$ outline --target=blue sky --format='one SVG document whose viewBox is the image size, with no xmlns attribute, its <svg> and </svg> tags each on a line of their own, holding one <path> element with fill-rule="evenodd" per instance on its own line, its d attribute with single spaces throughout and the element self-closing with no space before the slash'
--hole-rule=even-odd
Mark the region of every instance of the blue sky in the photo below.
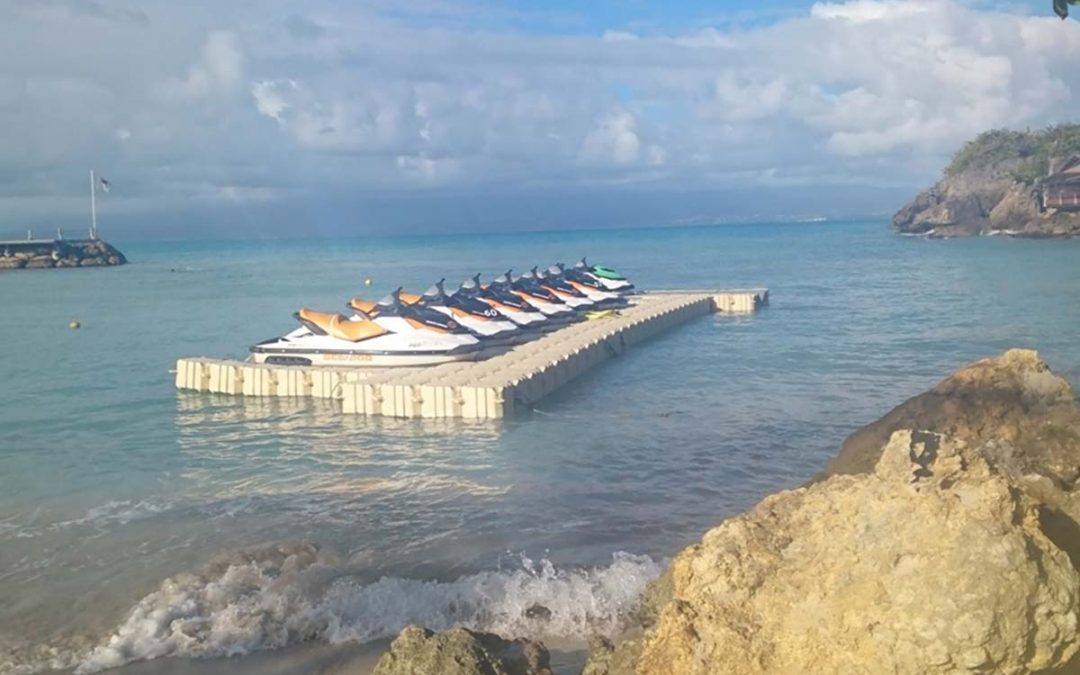
<svg viewBox="0 0 1080 675">
<path fill-rule="evenodd" d="M 494 0 L 314 0 L 301 4 L 279 0 L 190 0 L 0 0 L 0 146 L 0 232 L 15 234 L 30 226 L 75 230 L 86 222 L 86 172 L 94 167 L 116 186 L 100 203 L 103 226 L 125 237 L 374 232 L 655 225 L 887 213 L 934 180 L 951 153 L 977 133 L 995 127 L 1024 128 L 1074 120 L 1080 89 L 1080 23 L 1053 18 L 1047 3 L 945 0 L 841 0 L 814 2 L 498 2 Z"/>
<path fill-rule="evenodd" d="M 707 26 L 736 26 L 747 27 L 766 24 L 807 11 L 814 2 L 803 0 L 781 0 L 765 3 L 746 0 L 711 1 L 699 0 L 677 0 L 672 2 L 603 0 L 585 3 L 567 0 L 511 2 L 492 1 L 477 3 L 478 13 L 484 16 L 471 24 L 485 23 L 489 27 L 511 28 L 529 33 L 568 34 L 599 34 L 612 29 L 636 30 L 645 33 L 658 33 Z M 406 9 L 397 11 L 408 14 Z"/>
</svg>

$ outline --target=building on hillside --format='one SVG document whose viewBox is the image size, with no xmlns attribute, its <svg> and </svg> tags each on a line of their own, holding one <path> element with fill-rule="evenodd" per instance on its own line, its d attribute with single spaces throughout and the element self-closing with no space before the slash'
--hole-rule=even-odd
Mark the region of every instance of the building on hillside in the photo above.
<svg viewBox="0 0 1080 675">
<path fill-rule="evenodd" d="M 1073 156 L 1068 160 L 1057 170 L 1039 181 L 1036 185 L 1034 194 L 1041 212 L 1050 209 L 1069 211 L 1080 211 L 1080 156 Z"/>
</svg>

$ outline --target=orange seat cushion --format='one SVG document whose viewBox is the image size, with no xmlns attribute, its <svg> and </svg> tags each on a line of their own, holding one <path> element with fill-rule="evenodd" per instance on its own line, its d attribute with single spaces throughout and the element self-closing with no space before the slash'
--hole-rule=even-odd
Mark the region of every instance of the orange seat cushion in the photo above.
<svg viewBox="0 0 1080 675">
<path fill-rule="evenodd" d="M 378 312 L 376 303 L 358 298 L 352 298 L 348 304 L 351 308 L 372 316 L 376 315 Z"/>
<path fill-rule="evenodd" d="M 351 320 L 341 315 L 336 315 L 332 320 L 329 334 L 336 338 L 353 342 L 358 342 L 385 334 L 389 331 L 374 322 L 366 319 L 356 320 Z"/>
</svg>

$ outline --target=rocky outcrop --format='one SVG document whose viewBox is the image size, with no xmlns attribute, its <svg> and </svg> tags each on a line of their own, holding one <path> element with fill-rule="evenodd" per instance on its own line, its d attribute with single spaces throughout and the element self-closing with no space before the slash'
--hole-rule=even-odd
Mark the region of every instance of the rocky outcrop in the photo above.
<svg viewBox="0 0 1080 675">
<path fill-rule="evenodd" d="M 372 675 L 551 675 L 548 651 L 542 644 L 526 640 L 505 640 L 496 635 L 474 632 L 464 628 L 457 628 L 438 633 L 414 625 L 406 627 L 392 643 L 389 650 L 378 662 Z"/>
<path fill-rule="evenodd" d="M 586 675 L 814 673 L 1080 673 L 1080 512 L 1074 494 L 1080 468 L 1080 408 L 1071 387 L 1031 350 L 1014 350 L 970 365 L 851 436 L 826 473 L 807 486 L 768 497 L 748 513 L 726 521 L 679 554 L 644 599 L 640 635 L 616 645 L 598 639 L 592 647 Z"/>
<path fill-rule="evenodd" d="M 855 432 L 844 441 L 840 452 L 827 468 L 824 475 L 866 473 L 873 470 L 890 435 L 899 429 L 922 429 L 943 433 L 979 449 L 993 465 L 1039 493 L 1039 497 L 1073 513 L 1075 519 L 1080 520 L 1080 503 L 1073 505 L 1075 488 L 1080 477 L 1080 407 L 1068 381 L 1052 372 L 1048 365 L 1033 350 L 1013 349 L 998 357 L 981 360 L 959 370 L 928 391 L 906 401 L 875 422 Z"/>
<path fill-rule="evenodd" d="M 1065 237 L 1080 236 L 1080 213 L 1039 209 L 1034 193 L 1051 169 L 1076 152 L 1080 138 L 1080 125 L 1064 125 L 1037 132 L 989 131 L 963 147 L 946 169 L 944 177 L 932 187 L 918 195 L 893 216 L 892 228 L 903 234 L 941 238 L 987 234 L 1002 234 L 1018 237 Z"/>
<path fill-rule="evenodd" d="M 928 190 L 921 193 L 893 217 L 892 227 L 902 233 L 939 237 L 962 236 L 976 234 L 991 229 L 989 215 L 1012 185 L 1004 173 L 985 171 L 978 171 L 945 178 Z"/>
<path fill-rule="evenodd" d="M 802 673 L 860 673 L 1055 672 L 1065 667 L 1080 645 L 1080 576 L 1067 554 L 1046 534 L 1039 518 L 1041 505 L 964 442 L 927 432 L 898 431 L 890 438 L 872 474 L 834 476 L 811 486 L 770 496 L 748 513 L 725 522 L 673 559 L 670 572 L 671 595 L 641 639 L 593 653 L 590 675 Z"/>
<path fill-rule="evenodd" d="M 47 242 L 17 242 L 0 247 L 0 270 L 9 269 L 30 269 L 88 267 L 121 265 L 127 262 L 123 254 L 113 246 L 101 240 L 59 240 Z"/>
<path fill-rule="evenodd" d="M 987 176 L 984 180 L 969 175 L 960 177 L 946 177 L 918 196 L 894 215 L 891 226 L 900 233 L 938 238 L 947 238 L 986 234 L 1003 234 L 1015 237 L 1035 238 L 1080 236 L 1080 214 L 1054 211 L 1040 212 L 1031 193 L 1031 186 L 1011 180 L 1006 176 Z"/>
<path fill-rule="evenodd" d="M 1080 473 L 1080 408 L 1070 383 L 1053 373 L 1034 351 L 1017 349 L 969 365 L 851 436 L 827 471 L 807 486 L 766 497 L 751 511 L 725 521 L 676 556 L 665 573 L 644 593 L 638 626 L 618 643 L 595 636 L 583 675 L 685 675 L 1003 673 L 1080 674 L 1080 500 L 1075 499 Z M 375 675 L 434 673 L 543 673 L 547 660 L 521 658 L 530 645 L 458 630 L 437 634 L 412 626 L 397 639 Z"/>
</svg>

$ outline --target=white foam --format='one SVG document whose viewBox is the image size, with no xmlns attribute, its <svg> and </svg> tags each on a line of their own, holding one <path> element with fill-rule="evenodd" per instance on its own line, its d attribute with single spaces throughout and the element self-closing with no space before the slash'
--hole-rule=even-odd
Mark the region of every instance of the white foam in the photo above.
<svg viewBox="0 0 1080 675">
<path fill-rule="evenodd" d="M 138 603 L 112 635 L 81 659 L 75 673 L 91 673 L 136 661 L 167 656 L 216 657 L 236 655 L 313 640 L 335 643 L 349 641 L 365 642 L 392 637 L 411 622 L 439 630 L 459 625 L 512 637 L 581 639 L 592 633 L 613 635 L 623 629 L 636 608 L 645 585 L 659 574 L 660 566 L 649 557 L 616 553 L 610 566 L 561 570 L 545 559 L 536 563 L 523 556 L 517 570 L 478 573 L 447 582 L 385 577 L 367 585 L 340 573 L 337 560 L 310 545 L 295 544 L 240 551 L 212 562 L 199 572 L 172 577 Z"/>
</svg>

